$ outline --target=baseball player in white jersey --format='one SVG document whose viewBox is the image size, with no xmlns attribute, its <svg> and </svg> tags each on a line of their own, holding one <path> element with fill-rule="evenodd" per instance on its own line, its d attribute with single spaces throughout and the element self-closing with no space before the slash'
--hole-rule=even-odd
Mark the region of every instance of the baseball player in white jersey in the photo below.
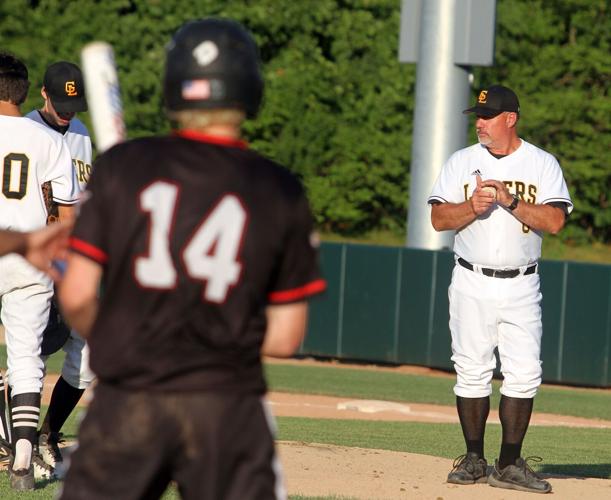
<svg viewBox="0 0 611 500">
<path fill-rule="evenodd" d="M 541 253 L 542 236 L 545 231 L 554 234 L 561 230 L 573 207 L 560 166 L 553 156 L 520 138 L 516 130 L 520 111 L 517 95 L 510 89 L 497 84 L 481 91 L 475 106 L 464 111 L 477 115 L 475 124 L 479 143 L 454 153 L 444 165 L 428 200 L 432 207 L 431 219 L 435 230 L 456 230 L 454 246 L 456 264 L 449 290 L 452 357 L 457 375 L 454 390 L 467 453 L 457 459 L 447 479 L 449 483 L 468 484 L 487 481 L 491 486 L 541 493 L 551 492 L 551 485 L 536 475 L 521 456 L 521 449 L 532 411 L 533 399 L 541 382 L 542 373 L 540 355 L 542 329 L 540 284 L 537 263 Z M 503 433 L 500 455 L 491 474 L 486 477 L 487 463 L 484 457 L 484 431 L 490 405 L 491 381 L 496 363 L 494 348 L 498 348 L 503 379 L 499 412 Z"/>
<path fill-rule="evenodd" d="M 26 116 L 63 135 L 71 154 L 74 171 L 80 190 L 84 191 L 91 172 L 92 154 L 92 144 L 87 128 L 75 115 L 79 112 L 87 110 L 82 72 L 77 65 L 63 60 L 50 65 L 45 72 L 41 93 L 45 102 L 41 109 L 32 111 Z M 89 367 L 89 350 L 84 339 L 71 329 L 63 345 L 65 357 L 61 376 L 54 387 L 48 411 L 43 422 L 39 435 L 39 448 L 42 456 L 48 464 L 54 467 L 62 460 L 59 444 L 61 437 L 60 430 L 88 386 L 92 383 L 94 376 Z M 68 328 L 60 323 L 59 315 L 53 303 L 50 323 L 44 335 L 51 335 L 62 329 Z"/>
<path fill-rule="evenodd" d="M 59 219 L 73 219 L 72 206 L 78 201 L 78 191 L 67 145 L 61 136 L 45 127 L 21 116 L 20 106 L 26 98 L 29 85 L 27 67 L 19 60 L 9 53 L 0 53 L 0 165 L 2 169 L 0 203 L 0 228 L 21 231 L 30 231 L 46 226 L 47 212 L 41 186 L 45 182 L 51 182 L 54 201 L 59 204 Z M 11 254 L 0 258 L 0 292 L 2 307 L 0 316 L 5 329 L 8 364 L 8 380 L 11 391 L 10 399 L 12 430 L 11 436 L 12 454 L 9 470 L 11 486 L 18 490 L 34 489 L 34 453 L 36 445 L 44 364 L 40 356 L 42 334 L 47 322 L 53 289 L 51 279 L 25 261 L 20 255 Z M 8 437 L 7 429 L 3 429 L 4 438 Z"/>
</svg>

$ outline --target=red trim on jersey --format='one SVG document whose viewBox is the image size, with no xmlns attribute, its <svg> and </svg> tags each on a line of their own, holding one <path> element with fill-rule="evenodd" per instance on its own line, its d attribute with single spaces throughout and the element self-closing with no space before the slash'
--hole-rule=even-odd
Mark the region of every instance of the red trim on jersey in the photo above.
<svg viewBox="0 0 611 500">
<path fill-rule="evenodd" d="M 224 136 L 208 134 L 205 134 L 195 130 L 189 129 L 174 130 L 172 134 L 188 139 L 228 147 L 234 147 L 242 149 L 248 149 L 248 143 L 240 139 L 235 139 Z"/>
<path fill-rule="evenodd" d="M 74 237 L 71 237 L 69 241 L 69 245 L 71 249 L 86 256 L 99 263 L 104 264 L 108 259 L 107 254 L 103 251 L 89 243 Z"/>
<path fill-rule="evenodd" d="M 279 303 L 299 300 L 321 292 L 326 289 L 326 281 L 322 279 L 318 279 L 303 286 L 295 289 L 272 292 L 268 294 L 268 300 L 273 303 Z"/>
</svg>

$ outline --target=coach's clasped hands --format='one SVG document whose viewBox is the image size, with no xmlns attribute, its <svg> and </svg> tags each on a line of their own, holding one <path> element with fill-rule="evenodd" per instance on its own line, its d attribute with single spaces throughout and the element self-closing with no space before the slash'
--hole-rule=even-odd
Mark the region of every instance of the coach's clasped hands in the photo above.
<svg viewBox="0 0 611 500">
<path fill-rule="evenodd" d="M 482 181 L 481 176 L 477 174 L 476 179 L 477 185 L 470 199 L 471 207 L 474 213 L 478 216 L 489 210 L 496 201 L 496 195 L 491 191 L 482 189 L 487 185 L 492 186 L 491 184 L 486 184 L 492 181 Z"/>
<path fill-rule="evenodd" d="M 507 207 L 514 201 L 513 197 L 504 183 L 496 180 L 490 179 L 482 181 L 481 176 L 477 175 L 476 180 L 477 184 L 470 200 L 473 211 L 479 216 L 489 210 L 495 202 L 502 206 Z M 491 190 L 485 190 L 486 187 L 490 187 L 495 189 L 496 193 Z"/>
<path fill-rule="evenodd" d="M 509 191 L 505 183 L 495 180 L 486 180 L 481 183 L 482 187 L 490 186 L 496 188 L 496 201 L 501 205 L 505 207 L 509 206 L 513 201 L 513 195 Z"/>
</svg>

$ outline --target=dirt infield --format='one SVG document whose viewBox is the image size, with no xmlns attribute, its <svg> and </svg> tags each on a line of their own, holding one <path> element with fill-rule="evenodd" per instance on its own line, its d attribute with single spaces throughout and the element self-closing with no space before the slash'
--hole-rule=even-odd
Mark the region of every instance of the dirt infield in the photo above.
<svg viewBox="0 0 611 500">
<path fill-rule="evenodd" d="M 340 496 L 344 498 L 375 500 L 419 499 L 434 500 L 462 499 L 483 500 L 533 499 L 533 494 L 494 488 L 484 484 L 462 486 L 445 483 L 445 479 L 452 465 L 451 460 L 428 456 L 399 452 L 344 447 L 310 443 L 280 442 L 277 447 L 285 471 L 288 493 L 310 496 Z M 574 478 L 544 475 L 553 486 L 553 498 L 567 500 L 582 499 L 602 499 L 611 498 L 611 480 Z"/>
</svg>

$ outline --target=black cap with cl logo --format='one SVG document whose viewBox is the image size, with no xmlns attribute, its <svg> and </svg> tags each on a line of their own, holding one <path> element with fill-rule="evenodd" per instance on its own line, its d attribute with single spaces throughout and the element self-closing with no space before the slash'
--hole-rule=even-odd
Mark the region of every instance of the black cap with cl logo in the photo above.
<svg viewBox="0 0 611 500">
<path fill-rule="evenodd" d="M 463 111 L 464 114 L 471 113 L 477 114 L 478 116 L 493 117 L 505 111 L 519 113 L 520 109 L 518 98 L 516 94 L 509 88 L 499 85 L 494 85 L 482 90 L 479 94 L 476 105 Z"/>
<path fill-rule="evenodd" d="M 48 67 L 45 73 L 43 83 L 47 95 L 56 111 L 62 113 L 86 111 L 87 107 L 83 77 L 80 68 L 74 64 L 65 61 L 61 61 L 53 64 Z"/>
</svg>

